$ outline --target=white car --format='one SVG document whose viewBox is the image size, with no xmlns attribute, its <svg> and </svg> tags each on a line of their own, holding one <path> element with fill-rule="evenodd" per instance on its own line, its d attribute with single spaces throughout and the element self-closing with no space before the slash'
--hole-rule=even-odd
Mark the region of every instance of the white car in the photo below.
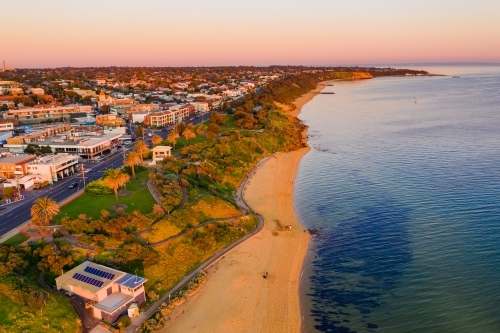
<svg viewBox="0 0 500 333">
<path fill-rule="evenodd" d="M 85 169 L 85 173 L 89 173 L 93 170 L 90 168 L 89 169 Z"/>
</svg>

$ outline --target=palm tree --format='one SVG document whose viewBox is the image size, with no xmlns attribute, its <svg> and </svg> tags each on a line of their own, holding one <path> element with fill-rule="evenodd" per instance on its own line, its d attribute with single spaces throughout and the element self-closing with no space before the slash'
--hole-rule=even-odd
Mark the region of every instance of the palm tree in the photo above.
<svg viewBox="0 0 500 333">
<path fill-rule="evenodd" d="M 182 135 L 186 140 L 188 143 L 189 139 L 191 139 L 196 137 L 196 135 L 193 131 L 188 128 L 187 128 L 183 131 Z"/>
<path fill-rule="evenodd" d="M 154 146 L 155 144 L 155 146 L 160 144 L 163 140 L 164 139 L 160 136 L 156 134 L 154 135 L 153 136 L 151 140 L 153 144 Z"/>
<path fill-rule="evenodd" d="M 139 156 L 141 161 L 141 165 L 144 166 L 144 163 L 143 156 L 149 149 L 145 142 L 141 140 L 140 140 L 136 142 L 135 147 L 134 145 L 135 150 Z"/>
<path fill-rule="evenodd" d="M 167 140 L 171 142 L 173 146 L 174 150 L 175 148 L 175 144 L 177 139 L 180 137 L 178 133 L 174 131 L 172 131 L 168 134 L 167 139 Z"/>
<path fill-rule="evenodd" d="M 120 204 L 119 203 L 118 198 L 118 189 L 129 181 L 130 177 L 129 175 L 125 173 L 120 169 L 112 169 L 108 174 L 104 180 L 103 180 L 107 187 L 113 190 L 115 194 L 116 201 L 116 205 Z"/>
<path fill-rule="evenodd" d="M 141 159 L 138 153 L 134 151 L 130 151 L 132 152 L 128 153 L 124 160 L 124 164 L 132 169 L 133 178 L 135 178 L 135 165 L 139 164 L 141 163 Z"/>
<path fill-rule="evenodd" d="M 197 134 L 201 136 L 205 136 L 206 130 L 207 132 L 207 127 L 205 125 L 201 124 L 197 127 L 196 132 Z"/>
<path fill-rule="evenodd" d="M 52 220 L 54 216 L 58 214 L 60 210 L 57 202 L 52 199 L 48 197 L 41 197 L 36 199 L 33 204 L 31 208 L 31 215 L 33 224 L 39 227 L 44 228 L 49 225 Z"/>
</svg>

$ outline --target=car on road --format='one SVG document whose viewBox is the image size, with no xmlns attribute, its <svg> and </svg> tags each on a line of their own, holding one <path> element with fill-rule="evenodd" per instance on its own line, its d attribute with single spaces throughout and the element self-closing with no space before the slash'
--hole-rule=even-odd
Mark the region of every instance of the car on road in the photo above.
<svg viewBox="0 0 500 333">
<path fill-rule="evenodd" d="M 86 169 L 85 168 L 85 173 L 89 173 L 93 170 L 90 168 Z"/>
<path fill-rule="evenodd" d="M 69 185 L 69 189 L 72 189 L 78 187 L 79 183 L 80 182 L 74 181 Z"/>
</svg>

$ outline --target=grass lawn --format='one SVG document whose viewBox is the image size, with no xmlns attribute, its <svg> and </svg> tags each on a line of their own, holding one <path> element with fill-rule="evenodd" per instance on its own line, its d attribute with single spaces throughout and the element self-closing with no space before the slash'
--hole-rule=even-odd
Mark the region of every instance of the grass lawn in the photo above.
<svg viewBox="0 0 500 333">
<path fill-rule="evenodd" d="M 95 219 L 99 217 L 102 209 L 108 209 L 115 204 L 115 199 L 114 195 L 96 196 L 86 193 L 62 207 L 59 214 L 56 219 L 60 220 L 63 216 L 68 216 L 71 218 L 77 218 L 79 214 L 84 214 Z M 126 190 L 135 192 L 131 195 L 119 196 L 119 202 L 128 206 L 125 212 L 130 213 L 137 210 L 144 214 L 151 213 L 153 206 L 156 202 L 149 191 L 146 184 L 141 183 L 147 179 L 149 171 L 147 170 L 135 175 L 139 178 L 126 184 Z"/>
<path fill-rule="evenodd" d="M 222 131 L 230 129 L 238 129 L 240 128 L 236 126 L 234 120 L 234 116 L 232 115 L 226 115 L 227 119 L 226 123 L 224 125 L 220 126 L 221 130 Z"/>
<path fill-rule="evenodd" d="M 184 137 L 181 137 L 176 141 L 175 150 L 176 151 L 186 146 L 192 145 L 203 142 L 209 139 L 206 138 L 198 135 L 194 138 L 189 140 L 189 142 L 188 143 Z"/>
<path fill-rule="evenodd" d="M 17 234 L 12 237 L 6 240 L 6 241 L 2 243 L 8 245 L 16 246 L 22 243 L 28 239 L 28 238 L 21 234 Z"/>
<path fill-rule="evenodd" d="M 4 294 L 0 293 L 0 332 L 19 332 L 42 333 L 46 333 L 69 332 L 67 333 L 79 332 L 79 327 L 77 321 L 78 317 L 71 304 L 65 297 L 58 295 L 50 294 L 50 298 L 43 310 L 43 315 L 38 311 L 23 312 L 23 304 L 14 301 Z"/>
</svg>

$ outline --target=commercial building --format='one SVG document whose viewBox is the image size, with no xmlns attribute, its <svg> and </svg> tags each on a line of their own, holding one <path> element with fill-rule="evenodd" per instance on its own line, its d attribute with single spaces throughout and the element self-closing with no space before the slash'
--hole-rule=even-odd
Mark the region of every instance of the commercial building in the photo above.
<svg viewBox="0 0 500 333">
<path fill-rule="evenodd" d="M 0 157 L 0 177 L 9 179 L 13 179 L 17 176 L 22 176 L 27 173 L 26 164 L 36 159 L 36 155 L 29 155 L 23 154 L 17 155 L 10 153 L 4 153 Z"/>
<path fill-rule="evenodd" d="M 147 279 L 87 261 L 56 278 L 56 285 L 58 290 L 64 290 L 68 293 L 75 294 L 87 301 L 91 302 L 93 316 L 98 319 L 113 322 L 117 320 L 121 315 L 126 314 L 129 306 L 133 303 L 143 304 L 146 300 L 144 285 Z"/>
<path fill-rule="evenodd" d="M 21 123 L 37 123 L 51 119 L 54 120 L 58 120 L 62 118 L 68 121 L 72 114 L 92 114 L 92 107 L 87 105 L 69 105 L 67 106 L 61 106 L 45 108 L 29 108 L 17 110 L 9 110 L 3 113 L 4 119 L 13 119 L 17 120 Z"/>
<path fill-rule="evenodd" d="M 170 109 L 165 111 L 159 112 L 150 113 L 145 116 L 143 121 L 145 125 L 150 126 L 163 127 L 163 126 L 177 123 L 185 119 L 188 119 L 194 112 L 194 106 L 187 104 L 189 105 L 175 106 L 171 107 Z"/>
<path fill-rule="evenodd" d="M 35 183 L 43 182 L 47 181 L 51 183 L 72 175 L 77 172 L 79 156 L 65 153 L 57 154 L 58 155 L 52 154 L 43 156 L 38 158 L 31 162 L 27 163 L 26 170 L 28 174 L 34 177 Z"/>
<path fill-rule="evenodd" d="M 117 127 L 124 126 L 125 123 L 124 120 L 115 114 L 108 114 L 106 115 L 98 115 L 95 117 L 95 121 L 97 125 L 104 126 Z"/>
<path fill-rule="evenodd" d="M 34 141 L 28 141 L 28 139 L 35 132 L 21 136 L 7 139 L 7 144 L 3 145 L 12 152 L 22 152 L 29 143 L 51 147 L 53 152 L 62 153 L 69 153 L 88 158 L 91 158 L 104 152 L 112 149 L 119 143 L 119 139 L 122 134 L 114 133 L 103 134 L 102 130 L 99 132 L 73 132 L 56 136 L 40 138 Z"/>
</svg>

